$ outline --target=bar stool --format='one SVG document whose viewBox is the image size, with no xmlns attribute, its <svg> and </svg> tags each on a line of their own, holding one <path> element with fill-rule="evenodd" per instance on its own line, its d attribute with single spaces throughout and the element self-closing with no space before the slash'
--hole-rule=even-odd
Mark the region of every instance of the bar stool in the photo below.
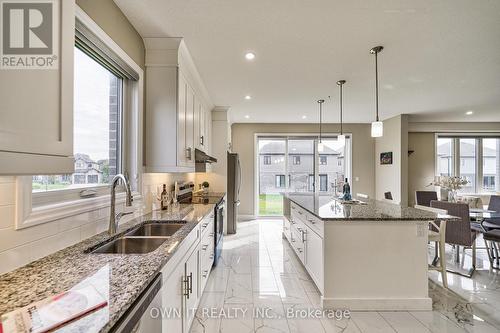
<svg viewBox="0 0 500 333">
<path fill-rule="evenodd" d="M 428 270 L 436 270 L 440 272 L 442 279 L 444 288 L 448 288 L 447 280 L 446 261 L 445 249 L 446 229 L 446 221 L 440 221 L 439 225 L 434 221 L 429 221 L 430 226 L 430 230 L 428 232 L 428 242 L 435 242 L 435 256 L 431 265 L 430 264 Z M 447 211 L 446 210 L 428 207 L 427 206 L 415 205 L 415 208 L 428 211 L 433 213 L 446 215 Z M 438 259 L 439 256 L 439 266 L 436 266 Z"/>
</svg>

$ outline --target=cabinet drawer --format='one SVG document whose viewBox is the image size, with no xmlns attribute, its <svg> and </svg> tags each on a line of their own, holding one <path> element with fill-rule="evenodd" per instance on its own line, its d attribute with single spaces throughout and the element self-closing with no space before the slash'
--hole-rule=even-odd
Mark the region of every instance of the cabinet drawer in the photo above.
<svg viewBox="0 0 500 333">
<path fill-rule="evenodd" d="M 291 225 L 291 224 L 287 217 L 284 217 L 283 222 L 283 235 L 284 235 L 286 239 L 290 241 Z"/>
<path fill-rule="evenodd" d="M 209 277 L 213 265 L 214 259 L 214 247 L 213 243 L 205 250 L 200 249 L 200 296 L 202 294 Z"/>
<path fill-rule="evenodd" d="M 307 226 L 311 228 L 314 231 L 321 237 L 323 238 L 324 232 L 324 221 L 323 221 L 315 216 L 315 215 L 308 213 L 304 216 L 306 217 L 305 221 Z"/>
<path fill-rule="evenodd" d="M 294 251 L 301 261 L 303 264 L 305 260 L 305 248 L 303 240 L 303 236 L 299 229 L 292 227 L 291 230 L 291 236 L 290 243 Z"/>
<path fill-rule="evenodd" d="M 201 221 L 200 225 L 201 230 L 202 238 L 206 236 L 207 233 L 214 232 L 214 215 L 212 212 L 211 214 L 207 216 Z"/>
</svg>

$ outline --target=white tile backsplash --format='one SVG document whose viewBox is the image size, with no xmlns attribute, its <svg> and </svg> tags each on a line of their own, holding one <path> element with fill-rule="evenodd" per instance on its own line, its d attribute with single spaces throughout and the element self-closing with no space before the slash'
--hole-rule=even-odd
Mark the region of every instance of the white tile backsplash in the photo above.
<svg viewBox="0 0 500 333">
<path fill-rule="evenodd" d="M 0 274 L 8 272 L 50 254 L 107 230 L 109 218 L 109 208 L 103 208 L 31 227 L 18 230 L 14 229 L 15 222 L 15 177 L 0 177 Z M 157 193 L 155 189 L 163 184 L 171 185 L 176 181 L 195 181 L 195 174 L 143 174 L 142 201 L 134 200 L 134 206 L 142 208 L 142 212 L 150 212 L 154 199 L 153 193 Z M 133 215 L 128 215 L 122 218 L 121 222 L 125 222 L 133 218 Z M 121 211 L 122 207 L 117 207 L 117 211 Z"/>
</svg>

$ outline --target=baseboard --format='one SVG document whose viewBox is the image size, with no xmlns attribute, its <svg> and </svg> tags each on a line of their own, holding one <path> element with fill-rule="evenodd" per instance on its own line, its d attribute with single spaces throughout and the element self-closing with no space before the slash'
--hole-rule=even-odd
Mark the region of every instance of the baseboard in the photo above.
<svg viewBox="0 0 500 333">
<path fill-rule="evenodd" d="M 324 309 L 347 309 L 351 311 L 432 311 L 432 298 L 410 298 L 388 299 L 381 298 L 379 299 L 367 299 L 327 298 L 321 297 L 322 305 Z"/>
</svg>

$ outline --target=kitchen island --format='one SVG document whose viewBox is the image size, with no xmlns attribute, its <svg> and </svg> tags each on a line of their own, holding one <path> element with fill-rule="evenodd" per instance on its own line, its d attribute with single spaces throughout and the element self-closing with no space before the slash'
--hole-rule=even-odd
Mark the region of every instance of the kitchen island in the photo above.
<svg viewBox="0 0 500 333">
<path fill-rule="evenodd" d="M 327 308 L 358 310 L 432 310 L 432 301 L 428 294 L 428 281 L 427 234 L 429 221 L 442 220 L 453 221 L 458 219 L 448 215 L 439 215 L 426 211 L 375 200 L 365 200 L 367 202 L 345 203 L 328 195 L 289 193 L 284 195 L 284 216 L 283 234 L 312 278 L 321 294 L 322 307 Z"/>
</svg>

